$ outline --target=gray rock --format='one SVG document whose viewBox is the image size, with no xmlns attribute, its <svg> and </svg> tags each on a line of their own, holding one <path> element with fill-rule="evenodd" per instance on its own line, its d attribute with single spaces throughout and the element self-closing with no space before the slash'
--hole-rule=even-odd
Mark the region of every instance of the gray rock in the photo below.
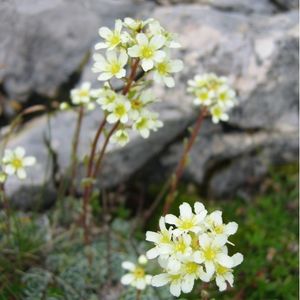
<svg viewBox="0 0 300 300">
<path fill-rule="evenodd" d="M 245 0 L 189 0 L 157 0 L 158 3 L 162 5 L 181 4 L 185 4 L 189 3 L 192 4 L 205 5 L 209 5 L 217 9 L 225 11 L 238 12 L 246 14 L 258 13 L 259 14 L 272 14 L 278 12 L 278 6 L 273 4 L 272 4 L 270 0 L 251 0 L 253 1 Z"/>
<path fill-rule="evenodd" d="M 5 67 L 0 69 L 0 80 L 8 97 L 21 101 L 26 101 L 33 93 L 45 97 L 55 97 L 59 87 L 69 80 L 70 75 L 78 71 L 98 37 L 98 28 L 105 25 L 111 26 L 116 18 L 122 18 L 128 16 L 133 16 L 140 10 L 149 8 L 147 2 L 136 0 L 42 0 L 18 1 L 9 0 L 0 2 L 0 61 Z"/>
<path fill-rule="evenodd" d="M 183 48 L 176 53 L 185 61 L 185 69 L 176 79 L 177 85 L 175 89 L 154 88 L 157 96 L 164 100 L 155 107 L 161 114 L 165 127 L 146 140 L 134 136 L 131 143 L 123 149 L 111 145 L 106 158 L 103 171 L 99 181 L 99 186 L 112 187 L 128 180 L 135 174 L 139 174 L 139 180 L 152 177 L 173 168 L 182 150 L 182 142 L 178 142 L 195 115 L 191 97 L 186 94 L 186 81 L 198 73 L 211 72 L 228 76 L 238 93 L 240 104 L 232 113 L 229 124 L 213 125 L 210 120 L 206 120 L 200 136 L 191 154 L 192 163 L 188 165 L 185 176 L 199 185 L 205 194 L 218 196 L 229 195 L 244 190 L 245 185 L 250 181 L 255 183 L 263 176 L 271 165 L 297 161 L 298 138 L 298 16 L 296 11 L 272 16 L 250 15 L 213 9 L 207 6 L 191 5 L 179 5 L 168 7 L 157 7 L 152 16 L 158 18 L 170 31 L 178 33 Z M 7 188 L 14 200 L 18 202 L 18 191 L 25 188 L 30 189 L 33 181 L 36 188 L 43 186 L 44 178 L 47 186 L 51 192 L 51 171 L 55 166 L 47 164 L 48 153 L 46 147 L 41 147 L 43 136 L 47 130 L 47 120 L 45 116 L 31 122 L 11 141 L 10 146 L 23 145 L 31 155 L 37 156 L 38 164 L 29 171 L 30 175 L 27 181 L 22 184 L 14 179 L 9 181 Z M 51 143 L 52 147 L 58 154 L 57 161 L 62 173 L 65 173 L 69 163 L 70 141 L 74 127 L 74 113 L 59 113 L 49 121 L 53 125 Z M 98 110 L 85 117 L 79 152 L 81 160 L 88 151 L 91 139 L 102 116 Z M 30 205 L 31 197 L 26 200 L 20 198 L 19 203 Z M 151 163 L 151 173 L 145 173 Z M 83 168 L 78 174 L 83 174 Z"/>
<path fill-rule="evenodd" d="M 277 5 L 280 9 L 284 10 L 299 9 L 299 0 L 271 0 L 273 3 Z"/>
</svg>

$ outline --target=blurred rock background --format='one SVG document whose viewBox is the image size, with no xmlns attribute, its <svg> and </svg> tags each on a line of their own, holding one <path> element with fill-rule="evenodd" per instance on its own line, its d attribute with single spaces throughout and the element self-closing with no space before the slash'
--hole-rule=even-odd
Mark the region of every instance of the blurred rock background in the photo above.
<svg viewBox="0 0 300 300">
<path fill-rule="evenodd" d="M 190 97 L 185 93 L 186 81 L 197 73 L 212 72 L 229 77 L 238 94 L 240 105 L 234 110 L 228 123 L 215 126 L 207 119 L 199 138 L 191 154 L 191 160 L 184 177 L 197 185 L 204 196 L 225 198 L 236 194 L 247 198 L 255 190 L 271 166 L 293 163 L 298 160 L 298 69 L 299 63 L 298 0 L 213 0 L 209 1 L 199 0 L 51 0 L 0 0 L 0 123 L 4 133 L 5 127 L 20 110 L 35 104 L 45 104 L 50 107 L 52 102 L 67 101 L 69 90 L 85 80 L 92 80 L 94 87 L 101 86 L 90 71 L 93 46 L 98 39 L 98 28 L 105 25 L 112 26 L 116 18 L 123 18 L 127 16 L 144 18 L 155 17 L 170 31 L 178 33 L 179 39 L 183 46 L 177 54 L 185 63 L 184 71 L 176 78 L 177 85 L 173 90 L 155 87 L 157 94 L 163 101 L 156 106 L 165 124 L 164 128 L 146 140 L 136 137 L 127 147 L 120 149 L 112 146 L 105 161 L 104 171 L 99 181 L 100 186 L 112 188 L 124 183 L 141 180 L 147 184 L 155 182 L 159 183 L 170 174 L 182 150 L 182 137 L 186 135 L 188 126 L 194 122 L 195 114 Z M 69 162 L 71 139 L 75 124 L 75 114 L 71 112 L 51 113 L 51 118 L 43 115 L 27 121 L 9 143 L 10 148 L 17 145 L 25 147 L 28 153 L 37 157 L 38 164 L 30 170 L 28 179 L 21 183 L 13 178 L 8 181 L 7 188 L 9 194 L 17 205 L 24 208 L 32 206 L 38 192 L 46 187 L 46 202 L 55 199 L 55 179 L 66 170 Z M 99 109 L 85 116 L 79 152 L 82 159 L 87 152 L 101 116 Z M 47 139 L 51 142 L 46 146 Z"/>
</svg>

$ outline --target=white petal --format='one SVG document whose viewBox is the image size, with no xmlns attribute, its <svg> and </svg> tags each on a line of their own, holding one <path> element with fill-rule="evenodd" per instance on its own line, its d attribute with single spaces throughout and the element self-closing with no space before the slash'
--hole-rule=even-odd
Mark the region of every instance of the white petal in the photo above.
<svg viewBox="0 0 300 300">
<path fill-rule="evenodd" d="M 19 178 L 20 179 L 25 179 L 27 177 L 26 173 L 24 169 L 18 169 L 17 171 L 17 175 Z"/>
<path fill-rule="evenodd" d="M 108 123 L 112 124 L 117 122 L 118 120 L 119 119 L 115 116 L 117 115 L 111 114 L 109 115 L 108 115 L 107 119 Z"/>
<path fill-rule="evenodd" d="M 225 280 L 229 283 L 232 288 L 234 281 L 234 279 L 233 274 L 230 272 L 226 273 L 224 276 Z"/>
<path fill-rule="evenodd" d="M 225 280 L 224 281 L 223 277 L 217 276 L 216 279 L 216 283 L 219 288 L 219 291 L 223 291 L 226 290 L 227 286 Z"/>
<path fill-rule="evenodd" d="M 175 60 L 171 61 L 171 73 L 175 73 L 180 72 L 183 68 L 183 62 L 180 60 Z"/>
<path fill-rule="evenodd" d="M 215 271 L 215 267 L 213 262 L 209 261 L 205 261 L 205 266 L 206 272 L 207 274 L 212 275 Z"/>
<path fill-rule="evenodd" d="M 119 19 L 118 18 L 115 22 L 115 31 L 119 33 L 121 32 L 123 24 L 121 20 Z"/>
<path fill-rule="evenodd" d="M 123 66 L 127 63 L 128 59 L 128 56 L 125 51 L 122 51 L 119 56 L 119 61 L 122 66 Z"/>
<path fill-rule="evenodd" d="M 203 263 L 205 259 L 204 258 L 203 253 L 199 251 L 195 251 L 193 255 L 193 258 L 195 262 L 199 264 Z"/>
<path fill-rule="evenodd" d="M 126 70 L 125 69 L 121 69 L 115 76 L 116 78 L 120 79 L 126 76 Z"/>
<path fill-rule="evenodd" d="M 36 162 L 36 161 L 35 157 L 29 156 L 27 158 L 26 156 L 23 160 L 24 165 L 27 166 L 31 166 L 35 164 Z"/>
<path fill-rule="evenodd" d="M 160 50 L 159 50 L 155 52 L 154 56 L 154 60 L 157 62 L 162 62 L 166 55 L 166 53 L 164 51 Z"/>
<path fill-rule="evenodd" d="M 160 255 L 159 248 L 157 247 L 155 247 L 151 249 L 146 252 L 146 255 L 148 259 L 153 259 Z"/>
<path fill-rule="evenodd" d="M 179 220 L 176 216 L 171 214 L 167 214 L 165 217 L 165 222 L 168 224 L 172 224 L 177 225 Z"/>
<path fill-rule="evenodd" d="M 209 216 L 209 218 L 215 223 L 213 224 L 220 225 L 223 223 L 222 216 L 222 212 L 220 211 L 216 211 L 212 212 Z"/>
<path fill-rule="evenodd" d="M 203 234 L 199 236 L 199 243 L 201 247 L 205 248 L 210 245 L 210 241 L 211 241 L 207 234 Z"/>
<path fill-rule="evenodd" d="M 15 174 L 16 169 L 11 165 L 9 164 L 7 165 L 5 165 L 4 168 L 5 173 L 9 174 L 7 175 L 11 175 Z"/>
<path fill-rule="evenodd" d="M 203 211 L 205 210 L 205 209 L 204 205 L 200 202 L 195 202 L 194 207 L 195 213 L 198 214 Z"/>
<path fill-rule="evenodd" d="M 223 235 L 219 235 L 215 237 L 212 243 L 214 246 L 219 248 L 225 245 L 227 241 L 227 236 Z"/>
<path fill-rule="evenodd" d="M 226 225 L 225 230 L 226 234 L 231 235 L 235 234 L 238 228 L 238 224 L 235 222 L 230 222 Z"/>
<path fill-rule="evenodd" d="M 221 265 L 227 268 L 231 268 L 233 265 L 233 259 L 227 255 L 223 253 L 219 253 L 218 255 L 217 253 L 216 259 L 220 265 Z"/>
<path fill-rule="evenodd" d="M 96 78 L 100 81 L 105 81 L 110 79 L 114 76 L 110 73 L 106 72 L 102 73 Z"/>
<path fill-rule="evenodd" d="M 107 48 L 107 45 L 105 43 L 101 42 L 98 43 L 94 45 L 96 46 L 94 48 L 97 50 L 103 49 Z"/>
<path fill-rule="evenodd" d="M 128 270 L 133 271 L 135 268 L 135 264 L 131 263 L 133 262 L 126 261 L 122 263 L 122 268 Z"/>
<path fill-rule="evenodd" d="M 168 77 L 166 75 L 163 79 L 165 84 L 166 84 L 167 87 L 171 88 L 175 86 L 175 82 L 173 78 L 172 77 Z"/>
<path fill-rule="evenodd" d="M 192 291 L 194 284 L 194 277 L 190 275 L 190 276 L 188 275 L 186 276 L 185 277 L 182 282 L 182 291 L 185 293 L 190 293 Z"/>
<path fill-rule="evenodd" d="M 106 65 L 106 61 L 104 57 L 100 54 L 99 53 L 95 53 L 93 56 L 93 58 L 97 64 L 97 66 L 101 68 L 105 66 Z"/>
<path fill-rule="evenodd" d="M 142 290 L 144 290 L 146 286 L 146 283 L 145 278 L 140 278 L 142 279 L 138 279 L 136 282 L 136 285 L 135 285 L 137 289 Z"/>
<path fill-rule="evenodd" d="M 19 157 L 24 157 L 25 153 L 25 149 L 21 147 L 17 147 L 15 150 L 15 154 Z"/>
<path fill-rule="evenodd" d="M 205 272 L 202 270 L 198 275 L 201 280 L 205 282 L 209 282 L 211 280 L 212 274 L 213 273 L 209 273 Z"/>
<path fill-rule="evenodd" d="M 169 278 L 168 274 L 164 273 L 161 274 L 153 276 L 151 281 L 151 285 L 155 287 L 160 287 L 165 285 L 169 282 Z"/>
<path fill-rule="evenodd" d="M 164 36 L 160 35 L 155 35 L 151 40 L 149 44 L 152 46 L 156 49 L 160 49 L 164 44 L 166 40 Z"/>
<path fill-rule="evenodd" d="M 231 257 L 233 261 L 233 263 L 232 267 L 234 267 L 242 263 L 244 258 L 242 254 L 241 253 L 237 253 L 235 254 Z"/>
<path fill-rule="evenodd" d="M 152 69 L 154 65 L 153 60 L 149 59 L 143 59 L 142 62 L 142 67 L 145 72 L 146 72 Z"/>
<path fill-rule="evenodd" d="M 117 60 L 117 55 L 115 51 L 107 51 L 106 54 L 107 60 L 110 62 L 116 62 Z"/>
<path fill-rule="evenodd" d="M 161 235 L 159 233 L 151 231 L 147 231 L 146 234 L 146 240 L 151 242 L 158 243 L 160 239 Z"/>
<path fill-rule="evenodd" d="M 167 269 L 171 271 L 172 272 L 177 272 L 179 271 L 181 267 L 181 263 L 176 259 L 172 258 L 170 258 L 167 265 Z"/>
<path fill-rule="evenodd" d="M 139 45 L 148 45 L 148 39 L 146 35 L 142 33 L 138 33 L 140 34 L 137 34 L 136 38 Z"/>
<path fill-rule="evenodd" d="M 131 284 L 134 279 L 134 276 L 131 274 L 127 274 L 123 276 L 122 275 L 121 282 L 123 285 L 127 285 Z"/>
<path fill-rule="evenodd" d="M 139 57 L 140 53 L 140 48 L 136 45 L 134 46 L 129 48 L 128 51 L 128 55 L 131 57 Z"/>
<path fill-rule="evenodd" d="M 180 218 L 185 219 L 190 219 L 193 215 L 191 207 L 188 203 L 185 202 L 179 206 L 180 216 Z"/>
<path fill-rule="evenodd" d="M 165 222 L 165 218 L 164 217 L 160 217 L 159 222 L 159 227 L 161 232 L 166 230 Z"/>
<path fill-rule="evenodd" d="M 112 32 L 109 28 L 105 27 L 101 27 L 98 32 L 101 37 L 105 39 L 109 38 L 113 33 Z"/>
<path fill-rule="evenodd" d="M 179 280 L 175 280 L 177 281 L 173 281 L 170 286 L 170 292 L 173 296 L 178 297 L 180 296 L 181 292 L 181 285 Z"/>
</svg>

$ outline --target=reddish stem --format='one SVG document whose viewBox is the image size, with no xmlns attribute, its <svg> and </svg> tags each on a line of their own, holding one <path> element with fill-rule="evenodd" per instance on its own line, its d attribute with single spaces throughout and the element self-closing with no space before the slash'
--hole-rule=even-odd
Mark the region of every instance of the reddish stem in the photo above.
<svg viewBox="0 0 300 300">
<path fill-rule="evenodd" d="M 184 151 L 172 176 L 170 186 L 170 191 L 167 196 L 163 210 L 163 213 L 166 214 L 169 212 L 170 207 L 173 203 L 178 183 L 182 175 L 187 162 L 188 156 L 189 153 L 197 137 L 202 125 L 204 119 L 207 113 L 207 109 L 202 109 L 199 114 L 192 132 L 187 144 L 184 149 Z"/>
</svg>

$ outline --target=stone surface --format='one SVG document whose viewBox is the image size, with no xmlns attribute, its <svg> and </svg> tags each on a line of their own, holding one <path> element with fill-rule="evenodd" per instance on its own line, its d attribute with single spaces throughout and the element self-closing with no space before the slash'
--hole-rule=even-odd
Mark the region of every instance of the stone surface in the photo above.
<svg viewBox="0 0 300 300">
<path fill-rule="evenodd" d="M 245 0 L 157 0 L 158 3 L 163 5 L 180 4 L 187 4 L 187 3 L 203 5 L 209 5 L 217 9 L 225 11 L 230 11 L 239 12 L 247 14 L 255 13 L 266 14 L 270 14 L 274 13 L 278 11 L 278 6 L 273 4 L 270 0 L 251 0 L 253 1 Z"/>
<path fill-rule="evenodd" d="M 111 26 L 116 18 L 122 18 L 126 16 L 133 16 L 142 9 L 147 9 L 150 4 L 143 1 L 134 0 L 37 0 L 9 0 L 0 2 L 0 62 L 5 65 L 0 70 L 0 81 L 6 94 L 11 98 L 19 100 L 25 100 L 33 94 L 37 94 L 44 97 L 54 97 L 59 87 L 69 80 L 70 75 L 79 70 L 81 65 L 98 37 L 98 27 L 106 25 Z"/>
<path fill-rule="evenodd" d="M 205 5 L 177 5 L 156 8 L 152 16 L 159 19 L 170 31 L 177 33 L 184 47 L 176 52 L 185 62 L 184 71 L 176 77 L 176 89 L 165 89 L 161 87 L 155 87 L 155 92 L 163 101 L 156 106 L 166 126 L 146 140 L 134 136 L 132 142 L 124 150 L 111 145 L 99 183 L 101 186 L 112 187 L 129 180 L 135 175 L 138 180 L 154 178 L 158 175 L 164 175 L 172 169 L 182 150 L 181 140 L 187 125 L 191 124 L 195 111 L 191 104 L 192 98 L 185 93 L 185 82 L 197 73 L 210 72 L 228 76 L 238 94 L 240 105 L 232 112 L 229 124 L 213 125 L 210 120 L 206 120 L 200 136 L 191 154 L 192 163 L 188 166 L 184 176 L 197 184 L 205 195 L 221 197 L 244 192 L 259 182 L 271 165 L 293 162 L 298 159 L 298 26 L 298 15 L 296 11 L 262 17 L 257 13 L 250 14 L 213 8 Z M 29 178 L 24 185 L 12 178 L 8 184 L 8 191 L 17 204 L 28 207 L 32 201 L 32 192 L 28 198 L 19 197 L 18 191 L 22 190 L 24 196 L 34 182 L 34 193 L 46 181 L 50 196 L 53 191 L 51 182 L 53 165 L 47 164 L 48 152 L 45 146 L 41 147 L 47 127 L 47 117 L 42 117 L 27 124 L 20 134 L 12 140 L 10 146 L 23 145 L 29 153 L 38 157 L 38 164 L 30 172 Z M 53 125 L 51 144 L 58 155 L 57 160 L 61 172 L 65 173 L 69 162 L 70 141 L 74 127 L 75 116 L 71 113 L 59 113 L 49 122 Z M 86 116 L 79 150 L 81 158 L 87 153 L 91 140 L 102 114 L 97 111 Z M 92 75 L 86 68 L 82 80 Z"/>
<path fill-rule="evenodd" d="M 270 0 L 275 4 L 279 7 L 279 8 L 284 10 L 299 9 L 299 0 Z"/>
</svg>

